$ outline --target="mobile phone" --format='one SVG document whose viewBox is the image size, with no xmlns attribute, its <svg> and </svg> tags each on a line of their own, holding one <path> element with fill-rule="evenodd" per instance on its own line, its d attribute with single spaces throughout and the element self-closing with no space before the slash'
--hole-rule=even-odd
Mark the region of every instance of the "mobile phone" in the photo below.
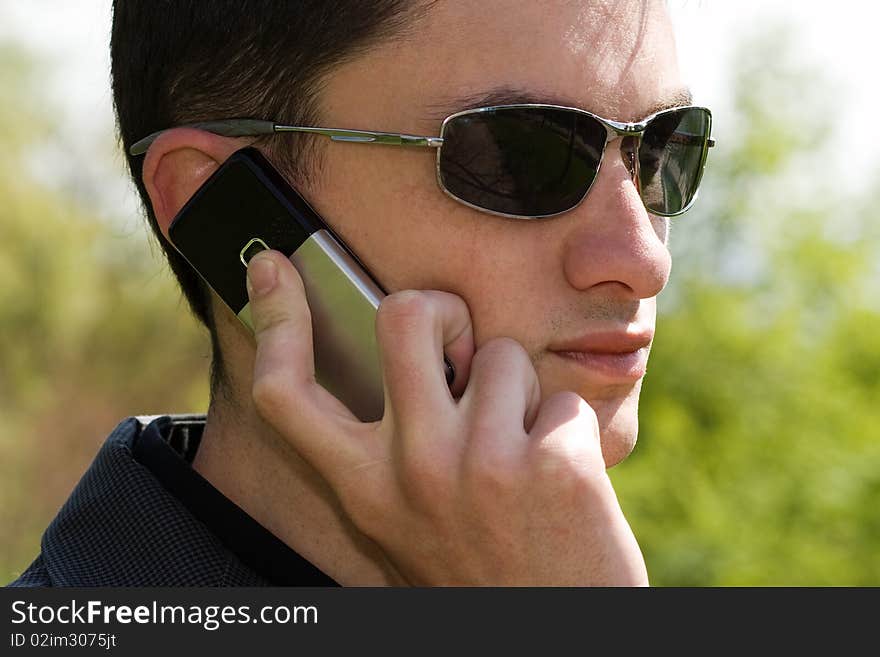
<svg viewBox="0 0 880 657">
<path fill-rule="evenodd" d="M 341 401 L 363 422 L 381 419 L 385 402 L 375 332 L 375 314 L 385 291 L 353 254 L 308 204 L 255 148 L 244 148 L 233 154 L 196 192 L 175 217 L 169 229 L 171 242 L 207 284 L 248 328 L 253 331 L 246 285 L 246 268 L 250 258 L 262 249 L 275 249 L 288 256 L 302 277 L 312 317 L 316 380 Z"/>
</svg>

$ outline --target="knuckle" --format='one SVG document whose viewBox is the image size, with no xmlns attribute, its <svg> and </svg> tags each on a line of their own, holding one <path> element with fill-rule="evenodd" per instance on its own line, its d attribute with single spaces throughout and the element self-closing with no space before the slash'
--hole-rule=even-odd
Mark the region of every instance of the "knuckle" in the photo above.
<svg viewBox="0 0 880 657">
<path fill-rule="evenodd" d="M 576 393 L 567 391 L 553 393 L 544 403 L 544 409 L 564 421 L 565 425 L 582 432 L 587 433 L 598 439 L 598 420 L 595 411 L 589 403 Z"/>
<path fill-rule="evenodd" d="M 487 341 L 476 351 L 472 363 L 472 368 L 494 371 L 507 371 L 520 368 L 532 364 L 528 354 L 521 344 L 512 338 L 504 337 L 496 337 Z"/>
<path fill-rule="evenodd" d="M 463 469 L 463 473 L 471 489 L 479 492 L 488 499 L 497 499 L 501 496 L 505 496 L 517 489 L 520 480 L 518 465 L 507 450 L 503 449 L 487 449 L 473 450 L 466 461 Z"/>
<path fill-rule="evenodd" d="M 548 434 L 539 438 L 535 443 L 536 465 L 541 476 L 568 483 L 593 482 L 607 475 L 599 438 L 597 418 L 594 410 L 582 397 L 572 392 L 558 392 L 546 400 L 541 412 L 549 412 L 555 420 L 554 427 Z"/>
<path fill-rule="evenodd" d="M 258 309 L 254 308 L 254 337 L 258 344 L 267 341 L 276 342 L 289 340 L 291 335 L 295 336 L 301 333 L 305 326 L 311 326 L 311 314 L 307 305 L 297 308 L 294 304 L 286 303 L 271 304 L 267 303 Z"/>
<path fill-rule="evenodd" d="M 261 304 L 252 304 L 255 336 L 258 340 L 272 329 L 284 323 L 287 318 L 287 310 L 283 307 L 268 303 Z"/>
<path fill-rule="evenodd" d="M 282 372 L 278 371 L 265 372 L 253 381 L 251 394 L 254 405 L 260 414 L 267 418 L 274 418 L 289 402 L 288 383 Z"/>
<path fill-rule="evenodd" d="M 426 290 L 422 292 L 427 295 L 430 299 L 435 300 L 438 304 L 448 306 L 454 312 L 465 313 L 469 315 L 469 311 L 466 301 L 459 295 L 454 293 L 436 290 Z"/>
<path fill-rule="evenodd" d="M 535 465 L 535 477 L 544 488 L 549 488 L 571 496 L 576 499 L 591 498 L 601 493 L 609 481 L 601 460 L 584 454 L 582 450 L 574 449 L 555 449 L 545 451 Z"/>
<path fill-rule="evenodd" d="M 515 426 L 500 425 L 493 415 L 484 413 L 480 408 L 469 420 L 465 435 L 467 448 L 466 457 L 485 461 L 492 463 L 502 458 L 515 458 L 512 442 L 520 442 L 526 437 L 521 429 Z"/>
<path fill-rule="evenodd" d="M 442 457 L 425 452 L 409 454 L 402 461 L 399 476 L 402 490 L 412 506 L 424 513 L 433 514 L 434 510 L 442 508 L 446 499 L 453 489 L 452 470 Z"/>
<path fill-rule="evenodd" d="M 519 342 L 509 337 L 499 336 L 490 339 L 483 344 L 477 354 L 483 354 L 483 358 L 494 359 L 502 359 L 523 357 L 527 357 L 525 350 Z"/>
<path fill-rule="evenodd" d="M 571 412 L 575 415 L 579 415 L 582 412 L 592 411 L 592 409 L 582 397 L 575 392 L 567 391 L 561 391 L 555 393 L 549 397 L 544 405 L 564 412 L 567 411 Z"/>
<path fill-rule="evenodd" d="M 430 318 L 433 312 L 433 304 L 428 296 L 416 290 L 404 290 L 384 297 L 379 306 L 376 319 L 378 332 L 411 332 L 424 323 L 426 318 Z"/>
</svg>

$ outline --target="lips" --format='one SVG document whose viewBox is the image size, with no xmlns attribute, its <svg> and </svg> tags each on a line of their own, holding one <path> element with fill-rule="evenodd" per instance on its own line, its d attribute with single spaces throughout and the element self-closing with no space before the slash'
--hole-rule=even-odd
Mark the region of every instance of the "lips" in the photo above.
<svg viewBox="0 0 880 657">
<path fill-rule="evenodd" d="M 639 329 L 634 331 L 614 331 L 594 332 L 560 344 L 551 346 L 550 350 L 556 352 L 576 352 L 602 354 L 616 354 L 631 353 L 650 346 L 653 338 L 653 330 Z"/>
<path fill-rule="evenodd" d="M 574 366 L 584 368 L 594 377 L 610 383 L 634 383 L 644 376 L 646 372 L 649 350 L 653 337 L 653 331 L 643 329 L 593 332 L 569 341 L 554 345 L 549 349 L 552 353 Z"/>
</svg>

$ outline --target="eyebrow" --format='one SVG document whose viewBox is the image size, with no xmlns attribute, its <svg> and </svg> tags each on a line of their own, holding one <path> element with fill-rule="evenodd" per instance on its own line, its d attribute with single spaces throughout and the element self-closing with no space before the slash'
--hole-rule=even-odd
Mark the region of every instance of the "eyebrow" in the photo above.
<svg viewBox="0 0 880 657">
<path fill-rule="evenodd" d="M 544 94 L 506 87 L 500 87 L 484 93 L 465 95 L 457 98 L 445 100 L 429 105 L 427 119 L 431 121 L 441 121 L 452 114 L 468 109 L 501 105 L 532 104 L 543 104 L 570 107 L 578 107 L 578 103 L 569 98 L 560 97 L 549 94 Z M 667 109 L 690 105 L 693 101 L 692 92 L 686 87 L 680 87 L 647 108 L 637 117 L 633 117 L 634 121 L 641 119 Z M 594 107 L 580 107 L 585 110 L 598 115 L 603 114 Z M 604 104 L 599 97 L 599 105 Z"/>
</svg>

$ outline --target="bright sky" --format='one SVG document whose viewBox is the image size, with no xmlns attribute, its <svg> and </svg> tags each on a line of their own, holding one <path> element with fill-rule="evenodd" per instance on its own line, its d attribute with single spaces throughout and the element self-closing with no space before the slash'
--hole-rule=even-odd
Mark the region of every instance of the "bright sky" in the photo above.
<svg viewBox="0 0 880 657">
<path fill-rule="evenodd" d="M 880 23 L 880 3 L 864 0 L 838 0 L 834 2 L 806 0 L 667 0 L 675 23 L 682 74 L 695 93 L 695 100 L 712 108 L 715 121 L 713 127 L 718 143 L 737 136 L 725 134 L 725 116 L 729 111 L 724 72 L 733 46 L 745 36 L 759 28 L 773 24 L 788 25 L 799 60 L 806 65 L 818 66 L 819 78 L 831 81 L 829 91 L 839 105 L 835 115 L 828 117 L 829 128 L 837 132 L 838 144 L 852 143 L 854 147 L 833 149 L 837 159 L 826 176 L 837 180 L 844 188 L 852 188 L 880 168 L 879 150 L 872 147 L 858 148 L 854 127 L 874 126 L 874 116 L 880 103 L 880 88 L 876 76 L 876 65 L 880 58 L 878 27 Z"/>
<path fill-rule="evenodd" d="M 871 126 L 873 114 L 880 103 L 880 89 L 872 69 L 878 59 L 877 34 L 880 3 L 845 0 L 833 2 L 766 0 L 667 0 L 675 21 L 683 72 L 697 102 L 714 108 L 716 133 L 719 140 L 736 138 L 723 132 L 727 100 L 722 72 L 733 44 L 756 26 L 778 21 L 789 23 L 805 61 L 819 63 L 835 83 L 841 111 L 833 118 L 838 126 Z M 108 75 L 109 0 L 0 0 L 0 39 L 17 38 L 51 62 L 46 86 L 62 111 L 64 132 L 72 137 L 66 149 L 81 153 L 93 152 L 95 140 L 111 141 L 113 124 Z M 107 185 L 112 176 L 124 177 L 121 157 L 108 167 L 85 165 L 79 175 L 96 177 L 97 184 L 109 190 L 103 204 L 118 207 L 130 204 L 125 198 L 129 188 L 123 183 Z M 876 148 L 842 149 L 837 175 L 851 179 L 853 170 L 877 167 Z M 851 138 L 841 131 L 842 139 Z"/>
</svg>

